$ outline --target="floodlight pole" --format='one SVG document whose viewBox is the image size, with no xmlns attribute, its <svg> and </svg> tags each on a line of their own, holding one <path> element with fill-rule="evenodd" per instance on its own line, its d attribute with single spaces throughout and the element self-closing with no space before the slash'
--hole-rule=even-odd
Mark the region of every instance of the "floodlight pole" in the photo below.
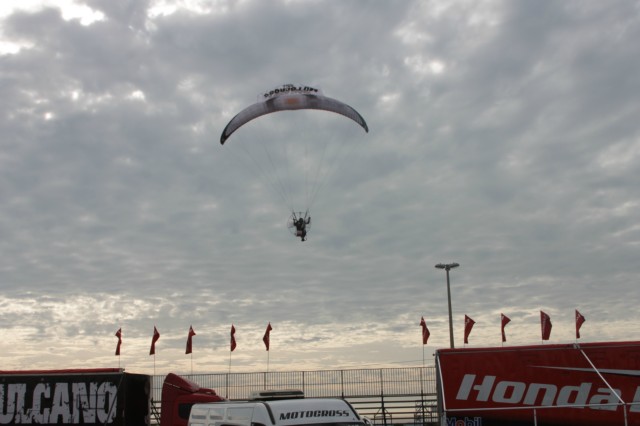
<svg viewBox="0 0 640 426">
<path fill-rule="evenodd" d="M 449 272 L 451 269 L 461 266 L 457 263 L 453 263 L 445 264 L 440 263 L 434 266 L 439 269 L 443 269 L 446 271 L 447 287 L 448 310 L 449 320 L 450 347 L 454 349 L 454 339 L 452 317 L 452 309 L 451 298 L 450 283 Z"/>
</svg>

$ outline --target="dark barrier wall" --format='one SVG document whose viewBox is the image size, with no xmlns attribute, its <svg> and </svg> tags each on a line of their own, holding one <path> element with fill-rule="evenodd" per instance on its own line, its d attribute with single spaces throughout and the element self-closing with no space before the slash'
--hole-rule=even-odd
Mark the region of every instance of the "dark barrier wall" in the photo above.
<svg viewBox="0 0 640 426">
<path fill-rule="evenodd" d="M 124 400 L 125 422 L 125 426 L 144 426 L 150 424 L 150 406 L 151 384 L 151 376 L 145 375 L 124 373 L 125 379 L 125 395 Z"/>
<path fill-rule="evenodd" d="M 55 425 L 65 424 L 90 425 L 137 426 L 149 424 L 149 408 L 150 376 L 130 374 L 116 369 L 98 370 L 31 371 L 25 372 L 0 372 L 0 425 L 26 424 Z"/>
</svg>

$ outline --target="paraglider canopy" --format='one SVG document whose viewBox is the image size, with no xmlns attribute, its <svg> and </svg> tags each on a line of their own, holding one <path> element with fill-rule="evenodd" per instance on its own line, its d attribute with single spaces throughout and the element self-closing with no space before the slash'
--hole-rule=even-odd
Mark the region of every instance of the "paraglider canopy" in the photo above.
<svg viewBox="0 0 640 426">
<path fill-rule="evenodd" d="M 237 140 L 228 149 L 230 153 L 241 151 L 245 154 L 246 168 L 260 176 L 262 184 L 270 186 L 283 200 L 292 214 L 287 224 L 294 235 L 305 242 L 310 225 L 310 208 L 330 175 L 344 163 L 348 155 L 356 150 L 357 142 L 362 139 L 361 129 L 368 133 L 368 125 L 358 111 L 341 101 L 325 96 L 320 89 L 305 85 L 287 84 L 259 94 L 256 102 L 243 109 L 232 118 L 225 127 L 220 137 L 221 146 L 238 130 Z M 263 115 L 270 115 L 271 119 L 255 120 Z M 334 114 L 321 114 L 312 111 L 326 111 Z M 304 195 L 304 203 L 299 202 Z M 294 114 L 290 111 L 301 111 Z"/>
<path fill-rule="evenodd" d="M 224 144 L 234 131 L 250 121 L 263 115 L 279 111 L 310 109 L 323 110 L 340 114 L 356 122 L 368 133 L 368 127 L 363 117 L 353 108 L 346 104 L 335 99 L 324 96 L 319 89 L 307 86 L 287 84 L 262 94 L 257 102 L 244 109 L 234 116 L 224 129 L 220 138 L 220 143 Z"/>
</svg>

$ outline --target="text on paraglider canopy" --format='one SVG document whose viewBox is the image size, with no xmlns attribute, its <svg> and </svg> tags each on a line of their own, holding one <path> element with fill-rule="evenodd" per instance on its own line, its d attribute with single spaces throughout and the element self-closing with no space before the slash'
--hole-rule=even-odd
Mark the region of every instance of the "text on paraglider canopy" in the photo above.
<svg viewBox="0 0 640 426">
<path fill-rule="evenodd" d="M 315 94 L 320 93 L 319 89 L 308 86 L 287 84 L 277 88 L 264 93 L 262 96 L 265 99 L 275 96 L 286 94 L 296 93 L 305 94 Z"/>
</svg>

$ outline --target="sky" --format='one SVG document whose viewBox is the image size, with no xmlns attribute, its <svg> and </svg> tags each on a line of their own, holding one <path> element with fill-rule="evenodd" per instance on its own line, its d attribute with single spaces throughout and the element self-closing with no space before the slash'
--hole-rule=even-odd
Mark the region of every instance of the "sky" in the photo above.
<svg viewBox="0 0 640 426">
<path fill-rule="evenodd" d="M 449 346 L 446 275 L 436 263 L 460 263 L 449 273 L 455 345 L 463 348 L 464 315 L 476 320 L 467 347 L 501 346 L 500 313 L 509 316 L 506 345 L 541 344 L 540 311 L 548 313 L 554 326 L 548 343 L 575 342 L 575 309 L 585 316 L 580 342 L 638 340 L 640 255 L 640 5 L 635 1 L 565 0 L 299 1 L 97 0 L 75 1 L 9 0 L 0 5 L 0 342 L 3 370 L 114 367 L 137 373 L 277 371 L 433 365 L 433 350 Z M 260 94 L 288 83 L 308 85 L 355 108 L 368 123 L 368 134 L 345 117 L 322 111 L 283 112 L 260 117 L 237 131 L 223 146 L 219 143 L 222 130 L 236 113 L 255 102 Z M 301 242 L 286 229 L 290 213 L 308 208 L 312 219 L 307 242 Z M 308 184 L 317 169 L 323 171 L 311 203 L 307 205 Z M 189 326 L 195 330 L 192 355 L 184 354 Z M 261 342 L 268 322 L 273 328 L 269 353 Z M 148 355 L 154 326 L 160 333 L 155 356 Z M 426 346 L 421 344 L 421 316 L 432 334 Z M 229 352 L 230 325 L 236 328 L 237 349 Z M 294 194 L 287 202 L 279 191 L 281 180 Z M 119 328 L 123 337 L 121 357 L 114 356 Z"/>
</svg>

